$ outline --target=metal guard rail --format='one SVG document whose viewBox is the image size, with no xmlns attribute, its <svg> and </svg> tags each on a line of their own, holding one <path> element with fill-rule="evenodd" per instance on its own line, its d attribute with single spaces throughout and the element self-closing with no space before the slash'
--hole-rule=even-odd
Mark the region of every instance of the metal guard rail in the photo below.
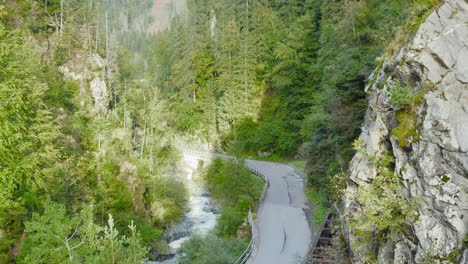
<svg viewBox="0 0 468 264">
<path fill-rule="evenodd" d="M 255 242 L 258 240 L 258 236 L 257 231 L 255 227 L 255 222 L 254 222 L 251 210 L 249 210 L 248 220 L 251 227 L 251 231 L 252 235 L 251 239 L 247 248 L 244 252 L 238 259 L 235 263 L 236 264 L 245 264 L 249 258 L 256 250 L 255 246 Z M 260 172 L 260 170 L 248 163 L 248 159 L 244 163 L 247 168 L 252 172 L 258 176 L 262 177 L 264 179 L 265 183 L 263 190 L 258 203 L 255 209 L 255 212 L 257 212 L 260 206 L 263 202 L 267 191 L 269 187 L 269 182 L 267 177 Z"/>
</svg>

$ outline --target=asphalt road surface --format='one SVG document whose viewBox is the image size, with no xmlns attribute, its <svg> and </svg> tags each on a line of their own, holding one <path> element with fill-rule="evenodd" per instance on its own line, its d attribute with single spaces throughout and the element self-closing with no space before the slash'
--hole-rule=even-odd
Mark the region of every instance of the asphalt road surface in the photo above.
<svg viewBox="0 0 468 264">
<path fill-rule="evenodd" d="M 249 264 L 296 264 L 301 262 L 307 254 L 310 247 L 312 234 L 304 209 L 307 208 L 307 199 L 304 193 L 303 179 L 300 175 L 296 174 L 292 168 L 286 165 L 271 162 L 247 160 L 246 163 L 255 168 L 267 178 L 269 182 L 269 187 L 266 193 L 263 203 L 260 205 L 255 222 L 254 247 L 253 253 L 247 262 Z"/>
</svg>

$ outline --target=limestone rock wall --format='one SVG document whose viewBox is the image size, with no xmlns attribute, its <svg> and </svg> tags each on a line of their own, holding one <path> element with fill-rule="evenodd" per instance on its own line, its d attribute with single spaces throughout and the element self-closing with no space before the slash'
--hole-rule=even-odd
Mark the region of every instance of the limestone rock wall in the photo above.
<svg viewBox="0 0 468 264">
<path fill-rule="evenodd" d="M 387 59 L 381 68 L 374 73 L 371 79 L 375 81 L 366 88 L 369 95 L 369 104 L 360 138 L 366 151 L 371 154 L 377 154 L 387 150 L 395 157 L 395 172 L 401 179 L 404 185 L 404 195 L 417 203 L 417 218 L 409 225 L 413 231 L 395 237 L 384 243 L 377 245 L 359 246 L 359 236 L 354 235 L 354 231 L 345 221 L 344 226 L 347 239 L 351 246 L 353 263 L 363 263 L 363 256 L 366 250 L 376 250 L 380 263 L 422 263 L 429 260 L 433 263 L 450 263 L 449 259 L 464 262 L 467 258 L 460 255 L 468 255 L 463 245 L 468 229 L 468 2 L 464 0 L 445 0 L 427 19 L 420 27 L 411 40 L 396 56 Z M 415 111 L 417 117 L 416 126 L 416 136 L 407 138 L 409 144 L 403 147 L 399 138 L 391 133 L 399 124 L 394 110 L 389 103 L 389 90 L 391 86 L 403 82 L 408 83 L 416 94 L 423 94 L 423 99 Z M 376 170 L 362 153 L 357 153 L 350 164 L 350 180 L 345 193 L 343 208 L 343 214 L 348 217 L 358 216 L 361 208 L 357 198 L 357 191 L 369 184 L 376 175 Z M 453 252 L 459 252 L 458 257 L 453 256 Z"/>
<path fill-rule="evenodd" d="M 68 62 L 59 68 L 66 78 L 79 82 L 80 86 L 80 103 L 82 107 L 86 107 L 90 113 L 96 114 L 99 113 L 106 113 L 109 105 L 111 94 L 106 83 L 106 78 L 105 61 L 101 56 L 95 53 L 89 54 L 79 52 Z"/>
</svg>

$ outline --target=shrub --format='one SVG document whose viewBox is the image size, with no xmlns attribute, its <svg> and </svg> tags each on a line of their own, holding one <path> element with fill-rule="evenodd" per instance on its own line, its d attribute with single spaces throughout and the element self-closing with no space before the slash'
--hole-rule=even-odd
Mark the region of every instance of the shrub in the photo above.
<svg viewBox="0 0 468 264">
<path fill-rule="evenodd" d="M 330 209 L 327 199 L 323 192 L 322 192 L 317 188 L 311 187 L 307 189 L 306 193 L 309 199 L 315 206 L 315 207 L 312 213 L 312 217 L 316 225 L 321 225 L 324 221 L 327 213 Z"/>
<path fill-rule="evenodd" d="M 376 155 L 371 155 L 362 148 L 357 140 L 354 145 L 357 151 L 365 156 L 376 168 L 377 172 L 376 176 L 369 185 L 361 187 L 358 191 L 357 199 L 361 206 L 361 210 L 354 215 L 350 222 L 354 228 L 356 235 L 361 237 L 361 243 L 366 244 L 378 243 L 386 240 L 388 236 L 404 232 L 407 226 L 407 223 L 415 217 L 414 207 L 415 205 L 414 201 L 405 198 L 402 193 L 403 191 L 401 179 L 393 172 L 394 158 L 387 152 Z"/>
<path fill-rule="evenodd" d="M 412 143 L 418 141 L 419 137 L 417 133 L 417 107 L 419 107 L 423 101 L 424 97 L 424 91 L 416 94 L 413 90 L 409 85 L 402 85 L 398 81 L 395 86 L 391 87 L 389 92 L 390 96 L 389 100 L 389 104 L 397 110 L 396 116 L 399 123 L 397 127 L 393 129 L 391 134 L 395 136 L 399 139 L 399 143 L 401 147 L 406 147 Z"/>
<path fill-rule="evenodd" d="M 262 179 L 251 174 L 249 170 L 240 162 L 227 161 L 219 159 L 215 159 L 207 169 L 204 174 L 204 179 L 208 188 L 212 193 L 214 201 L 218 203 L 222 206 L 221 215 L 217 223 L 218 234 L 224 237 L 235 236 L 239 228 L 244 221 L 250 208 L 253 208 L 263 189 L 264 183 Z"/>
<path fill-rule="evenodd" d="M 416 97 L 412 89 L 409 85 L 402 85 L 401 82 L 397 81 L 394 86 L 390 87 L 389 92 L 389 104 L 396 109 L 406 108 L 407 107 L 411 106 L 414 102 Z"/>
<path fill-rule="evenodd" d="M 180 258 L 178 260 L 178 264 L 221 264 L 219 263 L 228 264 L 235 263 L 236 259 L 240 256 L 247 246 L 245 242 L 238 238 L 232 239 L 222 239 L 212 234 L 210 234 L 203 236 L 195 234 L 183 244 L 179 251 Z"/>
</svg>

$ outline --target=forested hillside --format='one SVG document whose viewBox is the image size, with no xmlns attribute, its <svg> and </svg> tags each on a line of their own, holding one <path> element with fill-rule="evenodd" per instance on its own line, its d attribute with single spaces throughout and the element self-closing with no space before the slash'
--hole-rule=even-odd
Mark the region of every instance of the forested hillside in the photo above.
<svg viewBox="0 0 468 264">
<path fill-rule="evenodd" d="M 91 262 L 104 263 L 111 259 L 123 263 L 140 263 L 150 249 L 164 246 L 158 239 L 165 228 L 182 215 L 185 207 L 185 188 L 171 175 L 177 156 L 168 142 L 172 130 L 167 124 L 165 103 L 150 83 L 136 78 L 128 79 L 134 69 L 119 62 L 126 59 L 120 56 L 116 38 L 121 25 L 120 20 L 125 18 L 129 22 L 146 9 L 144 1 L 6 1 L 0 4 L 0 128 L 0 238 L 0 262 L 38 263 Z"/>
<path fill-rule="evenodd" d="M 324 195 L 332 195 L 329 186 L 330 177 L 345 171 L 353 153 L 352 142 L 359 134 L 366 103 L 364 89 L 368 76 L 377 66 L 382 64 L 386 54 L 394 52 L 400 43 L 394 40 L 397 35 L 401 38 L 414 31 L 427 14 L 440 1 L 432 0 L 396 1 L 323 1 L 319 0 L 289 1 L 236 0 L 232 1 L 188 1 L 189 13 L 187 20 L 175 18 L 171 30 L 158 36 L 150 52 L 151 64 L 154 80 L 166 98 L 170 101 L 171 125 L 180 132 L 205 139 L 227 152 L 247 156 L 273 156 L 285 158 L 298 158 L 307 160 L 310 184 L 320 188 Z"/>
<path fill-rule="evenodd" d="M 0 263 L 108 263 L 138 263 L 167 249 L 162 233 L 183 215 L 187 200 L 186 189 L 174 173 L 179 156 L 171 141 L 176 137 L 209 143 L 218 151 L 238 156 L 282 160 L 298 159 L 307 161 L 307 187 L 319 195 L 327 207 L 338 199 L 346 183 L 346 171 L 354 152 L 352 142 L 358 137 L 367 103 L 364 88 L 372 71 L 381 68 L 385 58 L 394 55 L 440 1 L 428 0 L 187 0 L 187 13 L 182 17 L 172 13 L 170 27 L 162 32 L 146 31 L 155 20 L 148 13 L 154 2 L 150 0 L 19 0 L 0 0 Z M 241 218 L 234 224 L 222 223 L 234 230 L 225 231 L 231 236 L 237 236 Z M 247 213 L 247 207 L 236 208 L 229 200 L 230 213 Z M 209 237 L 211 244 L 226 243 L 215 237 Z M 238 250 L 242 243 L 234 241 L 231 246 Z M 221 188 L 212 182 L 212 188 Z"/>
</svg>

